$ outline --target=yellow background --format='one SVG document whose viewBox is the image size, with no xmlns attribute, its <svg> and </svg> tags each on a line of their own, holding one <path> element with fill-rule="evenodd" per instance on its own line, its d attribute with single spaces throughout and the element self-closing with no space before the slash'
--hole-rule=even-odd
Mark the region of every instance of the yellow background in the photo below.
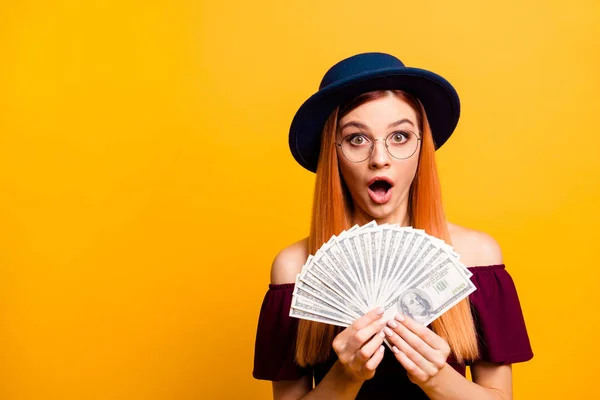
<svg viewBox="0 0 600 400">
<path fill-rule="evenodd" d="M 298 105 L 314 92 L 329 65 L 362 50 L 392 52 L 409 65 L 431 69 L 451 80 L 462 98 L 463 113 L 456 133 L 438 153 L 446 206 L 451 221 L 491 233 L 502 246 L 506 263 L 518 287 L 535 355 L 533 361 L 513 367 L 516 399 L 597 399 L 599 276 L 598 250 L 600 146 L 600 4 L 597 0 L 541 1 L 253 1 L 4 1 L 0 7 L 0 399 L 11 400 L 269 398 L 270 383 L 252 380 L 253 346 L 259 308 L 268 283 L 271 260 L 281 248 L 307 234 L 314 176 L 294 163 L 287 146 L 287 130 Z"/>
</svg>

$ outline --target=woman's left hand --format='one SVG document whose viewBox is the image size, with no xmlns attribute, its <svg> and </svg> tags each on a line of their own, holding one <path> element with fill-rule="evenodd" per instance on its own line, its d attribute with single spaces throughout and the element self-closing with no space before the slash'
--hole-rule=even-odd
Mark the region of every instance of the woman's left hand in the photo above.
<svg viewBox="0 0 600 400">
<path fill-rule="evenodd" d="M 391 345 L 396 358 L 408 372 L 409 379 L 414 383 L 420 386 L 426 384 L 442 370 L 447 365 L 446 361 L 450 353 L 450 348 L 446 341 L 429 329 L 423 325 L 406 316 L 396 315 L 394 319 L 388 321 L 387 326 L 384 330 L 387 339 Z"/>
</svg>

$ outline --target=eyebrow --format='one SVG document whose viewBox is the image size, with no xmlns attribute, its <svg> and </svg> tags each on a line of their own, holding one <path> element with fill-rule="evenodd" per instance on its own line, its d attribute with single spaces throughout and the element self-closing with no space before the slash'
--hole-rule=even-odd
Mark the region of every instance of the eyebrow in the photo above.
<svg viewBox="0 0 600 400">
<path fill-rule="evenodd" d="M 361 129 L 368 130 L 367 126 L 357 121 L 350 121 L 342 126 L 340 129 L 342 132 L 345 128 L 349 127 L 353 127 Z M 404 119 L 399 120 L 392 123 L 388 126 L 388 128 L 392 128 L 402 124 L 404 123 L 408 123 L 413 126 L 415 125 L 408 119 L 404 118 Z"/>
</svg>

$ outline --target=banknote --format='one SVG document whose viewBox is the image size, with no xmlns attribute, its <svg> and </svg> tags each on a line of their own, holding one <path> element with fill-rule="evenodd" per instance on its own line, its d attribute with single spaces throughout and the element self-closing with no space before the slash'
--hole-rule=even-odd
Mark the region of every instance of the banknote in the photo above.
<svg viewBox="0 0 600 400">
<path fill-rule="evenodd" d="M 347 323 L 315 315 L 309 312 L 297 309 L 291 308 L 290 312 L 290 316 L 301 319 L 303 319 L 323 323 L 333 325 L 344 327 L 350 326 Z"/>
<path fill-rule="evenodd" d="M 330 320 L 334 320 L 347 325 L 350 325 L 354 320 L 344 313 L 333 310 L 330 308 L 323 307 L 322 304 L 313 302 L 309 299 L 297 295 L 292 297 L 291 310 L 298 310 L 306 312 L 318 317 L 322 318 L 326 318 Z"/>
<path fill-rule="evenodd" d="M 293 295 L 297 295 L 301 289 L 304 293 L 299 293 L 313 299 L 313 301 L 320 301 L 325 304 L 329 304 L 335 308 L 342 310 L 354 318 L 358 318 L 365 313 L 365 309 L 361 309 L 356 306 L 353 301 L 351 301 L 344 297 L 335 295 L 323 289 L 321 282 L 315 280 L 311 275 L 307 275 L 303 280 L 298 279 L 297 284 L 294 289 Z"/>
<path fill-rule="evenodd" d="M 356 225 L 333 236 L 308 258 L 296 278 L 289 315 L 296 318 L 345 327 L 378 305 L 385 308 L 384 318 L 392 318 L 396 312 L 407 315 L 427 326 L 477 289 L 470 280 L 472 273 L 460 262 L 460 257 L 450 244 L 420 229 L 394 224 L 380 224 L 372 221 L 362 226 Z"/>
<path fill-rule="evenodd" d="M 409 316 L 424 325 L 428 325 L 457 303 L 476 290 L 474 285 L 459 269 L 450 259 L 438 264 L 427 273 L 414 282 L 390 301 L 384 305 L 385 311 L 384 318 L 391 319 L 397 313 Z"/>
</svg>

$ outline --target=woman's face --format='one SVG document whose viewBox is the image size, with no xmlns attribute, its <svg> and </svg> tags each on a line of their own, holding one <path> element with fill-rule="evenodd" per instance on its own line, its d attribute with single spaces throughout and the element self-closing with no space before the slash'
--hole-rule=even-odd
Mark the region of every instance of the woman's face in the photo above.
<svg viewBox="0 0 600 400">
<path fill-rule="evenodd" d="M 417 171 L 421 141 L 416 141 L 416 151 L 409 158 L 399 159 L 392 157 L 385 147 L 384 139 L 389 138 L 390 150 L 395 146 L 400 146 L 406 140 L 414 140 L 422 135 L 419 131 L 415 112 L 408 103 L 394 95 L 390 95 L 364 103 L 348 113 L 339 121 L 336 142 L 341 144 L 346 139 L 345 148 L 368 145 L 365 141 L 365 137 L 372 142 L 376 140 L 370 157 L 361 162 L 352 162 L 345 157 L 340 146 L 336 146 L 342 176 L 350 192 L 355 205 L 355 223 L 363 224 L 374 219 L 379 223 L 408 223 L 407 209 L 409 189 Z M 417 135 L 407 136 L 411 132 Z"/>
</svg>

